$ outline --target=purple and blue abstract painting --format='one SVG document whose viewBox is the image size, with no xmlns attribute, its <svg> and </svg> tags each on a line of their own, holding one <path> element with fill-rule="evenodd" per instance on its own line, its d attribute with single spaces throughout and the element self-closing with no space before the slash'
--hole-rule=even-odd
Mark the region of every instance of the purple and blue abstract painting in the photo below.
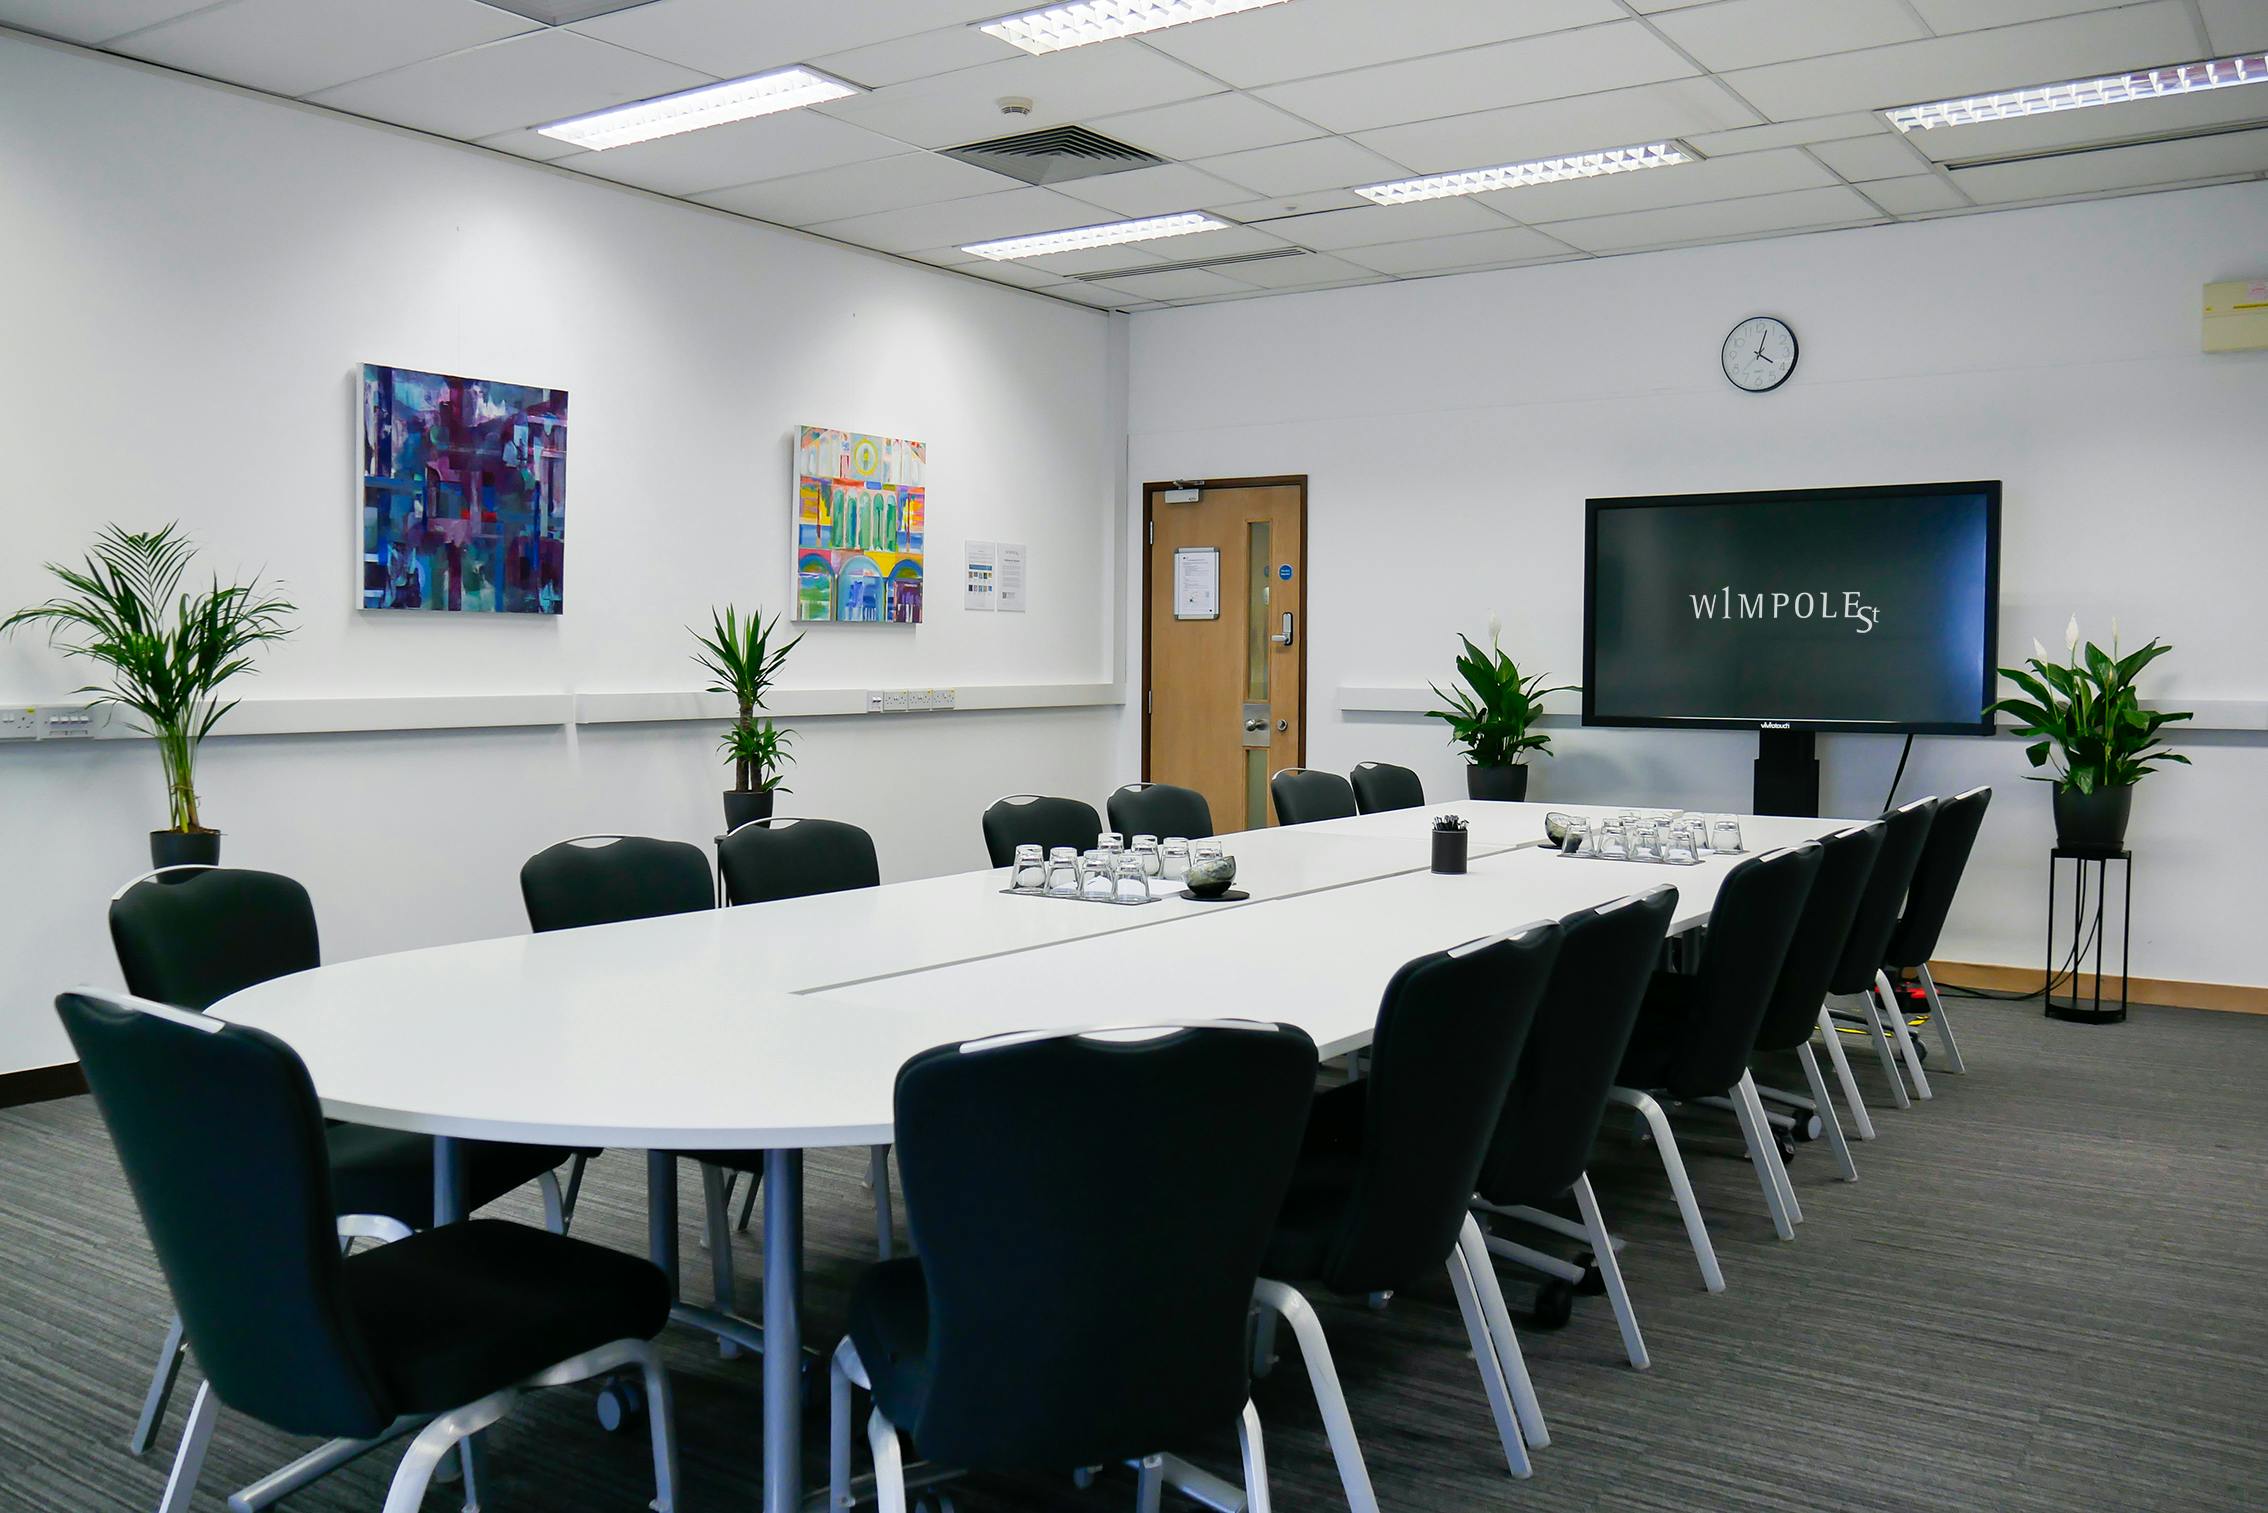
<svg viewBox="0 0 2268 1513">
<path fill-rule="evenodd" d="M 362 379 L 363 607 L 373 609 L 554 614 L 562 613 L 568 392 L 367 364 Z"/>
</svg>

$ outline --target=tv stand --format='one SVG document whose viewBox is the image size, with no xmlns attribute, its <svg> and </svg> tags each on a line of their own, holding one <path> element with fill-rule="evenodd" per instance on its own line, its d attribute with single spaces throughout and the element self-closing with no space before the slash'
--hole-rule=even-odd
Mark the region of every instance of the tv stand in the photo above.
<svg viewBox="0 0 2268 1513">
<path fill-rule="evenodd" d="M 1819 801 L 1819 767 L 1813 730 L 1760 729 L 1758 753 L 1753 769 L 1753 812 L 1760 815 L 1817 817 Z"/>
</svg>

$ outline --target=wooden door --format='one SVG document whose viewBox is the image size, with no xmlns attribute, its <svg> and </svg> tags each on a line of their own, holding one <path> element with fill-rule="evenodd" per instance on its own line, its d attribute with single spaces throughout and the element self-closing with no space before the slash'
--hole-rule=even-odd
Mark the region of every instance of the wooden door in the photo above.
<svg viewBox="0 0 2268 1513">
<path fill-rule="evenodd" d="M 1304 478 L 1196 486 L 1151 485 L 1146 491 L 1144 778 L 1194 788 L 1206 796 L 1218 831 L 1265 827 L 1273 822 L 1266 784 L 1271 773 L 1304 761 L 1305 645 Z"/>
</svg>

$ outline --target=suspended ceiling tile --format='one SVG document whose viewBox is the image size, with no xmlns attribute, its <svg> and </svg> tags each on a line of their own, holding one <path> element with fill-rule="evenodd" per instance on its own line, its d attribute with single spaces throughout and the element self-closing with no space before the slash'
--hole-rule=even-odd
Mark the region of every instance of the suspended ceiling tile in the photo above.
<svg viewBox="0 0 2268 1513">
<path fill-rule="evenodd" d="M 2201 11 L 2208 33 L 2211 52 L 2223 56 L 2244 52 L 2268 50 L 2268 5 L 2258 0 L 2201 0 Z"/>
<path fill-rule="evenodd" d="M 1760 119 L 1714 79 L 1696 77 L 1360 132 L 1354 139 L 1419 173 L 1436 173 L 1674 138 L 1749 124 Z"/>
<path fill-rule="evenodd" d="M 807 110 L 793 110 L 576 157 L 568 166 L 587 174 L 674 195 L 686 195 L 901 154 L 902 144 Z"/>
<path fill-rule="evenodd" d="M 1112 291 L 1123 297 L 1147 300 L 1167 301 L 1219 294 L 1250 293 L 1253 287 L 1220 272 L 1193 269 L 1136 275 L 1095 285 Z"/>
<path fill-rule="evenodd" d="M 971 26 L 951 26 L 812 59 L 818 69 L 869 88 L 879 88 L 1022 56 L 1017 48 Z"/>
<path fill-rule="evenodd" d="M 1531 225 L 1833 185 L 1836 178 L 1800 148 L 1770 153 L 1749 154 L 1597 178 L 1520 187 L 1477 197 L 1504 215 Z"/>
<path fill-rule="evenodd" d="M 1693 75 L 1699 71 L 1638 21 L 1624 21 L 1372 67 L 1258 90 L 1259 97 L 1338 132 L 1351 132 L 1546 99 L 1561 98 Z"/>
<path fill-rule="evenodd" d="M 1918 173 L 1927 167 L 1927 160 L 1905 139 L 1894 132 L 1816 144 L 1809 151 L 1841 177 L 1853 181 L 1893 178 Z"/>
<path fill-rule="evenodd" d="M 816 107 L 823 112 L 922 147 L 944 148 L 1220 93 L 1221 83 L 1127 39 L 1041 56 L 1024 56 L 898 85 Z M 1003 98 L 1021 98 L 1033 102 L 1029 115 L 1004 116 L 998 102 Z"/>
<path fill-rule="evenodd" d="M 971 243 L 1094 224 L 1107 218 L 1091 206 L 1045 188 L 1026 187 L 815 224 L 809 228 L 824 236 L 886 251 L 905 252 L 950 245 L 958 248 Z"/>
<path fill-rule="evenodd" d="M 1086 123 L 1100 133 L 1169 159 L 1186 160 L 1220 155 L 1323 136 L 1321 129 L 1244 94 L 1226 92 L 1144 110 L 1088 119 Z"/>
<path fill-rule="evenodd" d="M 1715 157 L 1853 137 L 1869 133 L 1888 134 L 1894 130 L 1878 112 L 1868 111 L 1772 123 L 1702 134 L 1686 134 L 1686 141 L 1704 154 Z"/>
<path fill-rule="evenodd" d="M 1227 183 L 1185 163 L 1168 163 L 1159 166 L 1085 178 L 1053 185 L 1060 192 L 1123 217 L 1133 218 L 1175 213 L 1196 209 L 1208 203 L 1232 200 L 1249 193 L 1243 186 Z"/>
<path fill-rule="evenodd" d="M 1873 181 L 1857 185 L 1858 190 L 1888 213 L 1903 216 L 1966 208 L 1972 204 L 1963 194 L 1942 176 L 1935 173 Z"/>
<path fill-rule="evenodd" d="M 309 95 L 312 103 L 465 140 L 492 135 L 514 127 L 532 126 L 710 82 L 705 75 L 565 31 L 542 30 L 419 63 Z"/>
<path fill-rule="evenodd" d="M 0 0 L 0 24 L 81 44 L 96 45 L 210 5 L 213 0 Z"/>
<path fill-rule="evenodd" d="M 2268 172 L 2268 128 L 2186 141 L 2149 144 L 1956 170 L 1952 174 L 1954 185 L 1979 205 L 2117 191 Z"/>
<path fill-rule="evenodd" d="M 1610 0 L 1425 0 L 1421 3 L 1395 3 L 1391 0 L 1298 0 L 1292 3 L 1150 34 L 1148 44 L 1242 88 L 1349 70 L 1622 18 L 1623 12 Z"/>
<path fill-rule="evenodd" d="M 1930 35 L 1903 0 L 1836 0 L 1831 5 L 1815 0 L 1723 0 L 1719 3 L 1675 11 L 1660 16 L 1654 24 L 1707 69 L 1721 71 L 1919 39 Z"/>
<path fill-rule="evenodd" d="M 1003 14 L 996 5 L 968 0 L 824 0 L 820 3 L 785 4 L 778 0 L 656 0 L 648 4 L 574 24 L 575 31 L 687 67 L 726 77 L 757 72 Z"/>
<path fill-rule="evenodd" d="M 1506 219 L 1467 197 L 1389 206 L 1367 204 L 1360 208 L 1322 212 L 1262 223 L 1260 229 L 1292 243 L 1317 250 L 1334 251 L 1428 237 L 1506 228 Z"/>
<path fill-rule="evenodd" d="M 1309 253 L 1304 255 L 1236 265 L 1232 275 L 1241 282 L 1272 290 L 1302 289 L 1373 280 L 1375 271 L 1348 260 L 1321 253 Z"/>
<path fill-rule="evenodd" d="M 1052 297 L 1101 309 L 1135 310 L 1158 307 L 1155 302 L 1128 295 L 1100 285 L 1071 281 L 1043 287 L 1038 291 Z"/>
<path fill-rule="evenodd" d="M 1848 187 L 1828 187 L 1733 201 L 1724 201 L 1557 223 L 1551 229 L 1554 236 L 1588 252 L 1606 253 L 1714 240 L 1727 240 L 1880 220 L 1878 210 Z"/>
<path fill-rule="evenodd" d="M 1256 196 L 1281 198 L 1301 195 L 1311 191 L 1341 189 L 1408 176 L 1402 164 L 1342 138 L 1328 137 L 1197 160 L 1194 165 L 1212 176 L 1242 186 Z"/>
<path fill-rule="evenodd" d="M 537 29 L 536 23 L 472 0 L 397 0 L 377 7 L 360 0 L 234 0 L 146 30 L 115 42 L 112 51 L 259 90 L 295 97 L 358 78 Z"/>
<path fill-rule="evenodd" d="M 587 149 L 543 135 L 535 130 L 522 127 L 475 139 L 477 145 L 535 161 L 552 162 L 587 154 Z"/>
<path fill-rule="evenodd" d="M 705 203 L 781 224 L 803 226 L 1009 190 L 1017 186 L 1005 177 L 961 161 L 929 153 L 913 152 L 714 191 L 696 196 Z"/>
<path fill-rule="evenodd" d="M 1380 272 L 1401 276 L 1503 265 L 1516 262 L 1562 259 L 1576 254 L 1567 243 L 1526 227 L 1508 227 L 1453 236 L 1422 238 L 1349 250 L 1341 254 L 1350 262 Z"/>
<path fill-rule="evenodd" d="M 1905 142 L 1929 159 L 1941 162 L 2008 156 L 2258 122 L 2268 123 L 2268 82 L 2181 96 L 1905 133 Z"/>
<path fill-rule="evenodd" d="M 1357 208 L 1371 203 L 1348 188 L 1313 191 L 1292 196 L 1240 201 L 1228 204 L 1201 207 L 1221 217 L 1238 222 L 1251 222 L 1330 209 Z"/>
<path fill-rule="evenodd" d="M 1941 34 L 1998 27 L 2105 10 L 2132 3 L 2134 0 L 1912 0 L 1916 10 L 1934 32 Z"/>
</svg>

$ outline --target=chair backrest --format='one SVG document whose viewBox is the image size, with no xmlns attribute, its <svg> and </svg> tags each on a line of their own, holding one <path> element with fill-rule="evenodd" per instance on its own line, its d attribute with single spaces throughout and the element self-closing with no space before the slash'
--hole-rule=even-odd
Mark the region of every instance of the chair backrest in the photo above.
<svg viewBox="0 0 2268 1513">
<path fill-rule="evenodd" d="M 1164 783 L 1137 783 L 1121 786 L 1106 800 L 1110 828 L 1129 837 L 1137 834 L 1194 839 L 1214 835 L 1208 800 L 1197 790 Z"/>
<path fill-rule="evenodd" d="M 1093 847 L 1104 826 L 1094 807 L 1077 799 L 1032 795 L 1012 795 L 995 801 L 984 811 L 982 826 L 991 866 L 1011 866 L 1018 844 L 1037 844 L 1045 848 L 1068 846 L 1084 851 Z"/>
<path fill-rule="evenodd" d="M 1343 1225 L 1326 1254 L 1322 1279 L 1334 1292 L 1356 1294 L 1402 1289 L 1437 1275 L 1456 1238 L 1562 940 L 1559 924 L 1545 920 L 1513 933 L 1417 958 L 1399 969 L 1385 991 L 1372 1044 L 1356 1180 Z"/>
<path fill-rule="evenodd" d="M 1990 787 L 1981 786 L 1942 801 L 1931 824 L 1906 896 L 1903 913 L 1894 929 L 1885 954 L 1885 964 L 1906 970 L 1924 965 L 1934 953 L 1993 793 Z"/>
<path fill-rule="evenodd" d="M 1887 832 L 1887 824 L 1878 820 L 1847 828 L 1820 841 L 1821 861 L 1755 1041 L 1757 1051 L 1790 1050 L 1808 1040 L 1817 1026 L 1818 1017 Z"/>
<path fill-rule="evenodd" d="M 123 886 L 109 901 L 109 926 L 121 970 L 132 996 L 199 1012 L 242 988 L 321 964 L 315 913 L 307 891 L 292 878 L 264 871 L 192 866 L 160 869 Z"/>
<path fill-rule="evenodd" d="M 1335 773 L 1314 769 L 1288 768 L 1278 771 L 1270 780 L 1270 790 L 1278 824 L 1289 825 L 1352 817 L 1358 813 L 1354 792 L 1348 780 Z"/>
<path fill-rule="evenodd" d="M 323 1123 L 307 1071 L 287 1045 L 266 1033 L 137 1000 L 73 991 L 56 1002 L 163 1269 L 197 1363 L 225 1404 L 291 1433 L 365 1438 L 389 1424 L 395 1412 L 344 1303 Z"/>
<path fill-rule="evenodd" d="M 557 843 L 532 856 L 520 870 L 520 885 L 531 929 L 542 932 L 703 910 L 714 907 L 714 885 L 706 856 L 696 847 L 684 842 L 637 836 L 583 836 Z"/>
<path fill-rule="evenodd" d="M 1423 785 L 1416 772 L 1408 768 L 1392 764 L 1365 761 L 1357 764 L 1350 774 L 1350 782 L 1360 813 L 1366 814 L 1423 807 L 1425 801 Z"/>
<path fill-rule="evenodd" d="M 1677 889 L 1665 885 L 1564 917 L 1562 944 L 1476 1186 L 1481 1196 L 1498 1203 L 1534 1203 L 1559 1197 L 1583 1174 L 1646 991 L 1676 909 Z"/>
<path fill-rule="evenodd" d="M 906 1425 L 923 1456 L 970 1468 L 1061 1470 L 1122 1460 L 1203 1439 L 1234 1423 L 1250 1392 L 1245 1323 L 1259 1264 L 1291 1179 L 1317 1066 L 1314 1044 L 1297 1028 L 1189 1027 L 1135 1040 L 1068 1034 L 922 1052 L 901 1069 L 895 1087 L 895 1131 L 909 1223 L 918 1240 L 929 1301 L 931 1385 L 919 1423 Z"/>
<path fill-rule="evenodd" d="M 1931 797 L 1914 800 L 1881 817 L 1887 830 L 1874 869 L 1863 892 L 1843 952 L 1827 985 L 1830 994 L 1853 994 L 1867 992 L 1884 963 L 1888 945 L 1939 803 Z"/>
<path fill-rule="evenodd" d="M 1669 1092 L 1684 1099 L 1726 1094 L 1748 1070 L 1762 1025 L 1823 858 L 1823 849 L 1814 842 L 1744 858 L 1724 876 L 1712 909 L 1703 953 L 1690 981 L 1680 984 L 1683 1011 L 1664 1074 Z"/>
<path fill-rule="evenodd" d="M 719 862 L 729 903 L 736 906 L 880 885 L 878 862 L 871 836 L 859 826 L 826 819 L 778 817 L 751 821 L 731 831 L 719 845 Z"/>
</svg>

